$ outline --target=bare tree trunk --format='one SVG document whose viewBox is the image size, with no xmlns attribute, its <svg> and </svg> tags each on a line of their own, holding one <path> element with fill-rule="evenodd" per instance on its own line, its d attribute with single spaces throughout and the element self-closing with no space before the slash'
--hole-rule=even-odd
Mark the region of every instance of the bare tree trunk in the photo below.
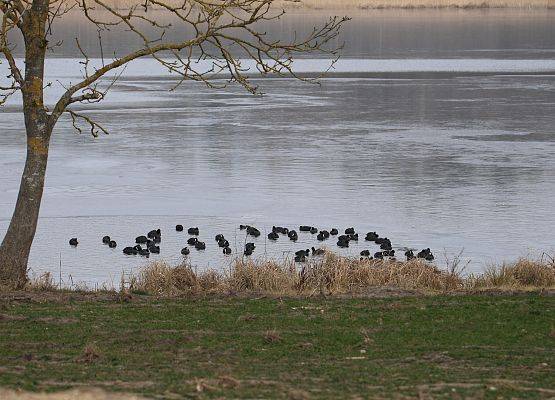
<svg viewBox="0 0 555 400">
<path fill-rule="evenodd" d="M 35 235 L 43 192 L 48 155 L 48 147 L 49 137 L 45 138 L 38 136 L 28 136 L 27 145 L 27 157 L 22 177 L 16 206 L 8 230 L 0 247 L 0 284 L 11 289 L 20 289 L 27 283 L 27 268 L 30 250 Z"/>
<path fill-rule="evenodd" d="M 55 122 L 49 116 L 44 106 L 44 64 L 47 41 L 45 36 L 49 5 L 49 0 L 33 0 L 32 7 L 22 15 L 22 31 L 25 42 L 25 78 L 21 89 L 23 98 L 23 103 L 27 140 L 27 157 L 22 177 L 16 206 L 8 230 L 0 247 L 0 285 L 8 288 L 21 289 L 27 282 L 27 267 L 31 246 L 35 235 L 43 192 L 51 133 Z"/>
</svg>

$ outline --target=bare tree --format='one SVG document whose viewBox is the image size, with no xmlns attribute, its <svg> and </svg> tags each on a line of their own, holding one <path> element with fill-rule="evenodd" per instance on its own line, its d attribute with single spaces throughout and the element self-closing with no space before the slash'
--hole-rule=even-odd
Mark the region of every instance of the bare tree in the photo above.
<svg viewBox="0 0 555 400">
<path fill-rule="evenodd" d="M 28 258 L 35 233 L 44 185 L 50 142 L 54 126 L 63 114 L 69 114 L 76 130 L 84 124 L 94 136 L 107 132 L 98 122 L 71 107 L 78 103 L 94 103 L 102 101 L 114 81 L 106 80 L 129 62 L 142 57 L 152 57 L 166 69 L 179 76 L 177 84 L 190 80 L 204 83 L 210 87 L 221 86 L 221 80 L 212 79 L 226 74 L 227 82 L 237 83 L 253 94 L 259 90 L 248 77 L 253 71 L 259 74 L 287 75 L 302 80 L 307 79 L 297 75 L 293 69 L 293 57 L 303 53 L 324 52 L 335 62 L 340 46 L 333 45 L 342 24 L 347 18 L 331 18 L 302 38 L 295 37 L 289 41 L 275 40 L 260 30 L 260 25 L 281 18 L 286 11 L 272 7 L 273 0 L 148 0 L 121 8 L 106 0 L 0 0 L 0 13 L 2 20 L 0 35 L 0 51 L 9 67 L 8 85 L 0 86 L 0 107 L 13 94 L 21 92 L 27 140 L 27 156 L 14 213 L 0 249 L 0 285 L 19 289 L 26 284 Z M 115 56 L 109 61 L 95 66 L 77 41 L 77 45 L 82 54 L 83 80 L 68 87 L 53 107 L 47 107 L 44 103 L 45 79 L 45 60 L 47 49 L 52 49 L 57 45 L 50 42 L 53 24 L 76 12 L 97 29 L 101 45 L 102 34 L 110 30 L 123 29 L 136 35 L 142 45 L 123 56 Z M 24 74 L 20 68 L 20 61 L 14 57 L 14 44 L 9 41 L 15 35 L 22 35 L 25 47 Z M 165 40 L 166 34 L 177 27 L 184 32 L 179 40 Z M 171 17 L 172 23 L 166 23 L 160 18 L 161 12 Z"/>
</svg>

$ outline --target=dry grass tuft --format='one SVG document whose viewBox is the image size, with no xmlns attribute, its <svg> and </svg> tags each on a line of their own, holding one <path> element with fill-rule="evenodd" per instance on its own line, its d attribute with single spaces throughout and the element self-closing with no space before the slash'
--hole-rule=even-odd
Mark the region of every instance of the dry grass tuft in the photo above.
<svg viewBox="0 0 555 400">
<path fill-rule="evenodd" d="M 490 267 L 482 274 L 478 276 L 469 276 L 468 281 L 472 289 L 493 288 L 508 288 L 512 289 L 543 288 L 551 288 L 555 287 L 555 262 L 551 260 L 540 259 L 540 260 L 520 259 L 516 262 L 511 264 L 504 264 L 498 267 Z"/>
<path fill-rule="evenodd" d="M 30 280 L 27 285 L 27 289 L 32 291 L 43 292 L 48 292 L 56 290 L 59 287 L 55 283 L 51 273 L 50 272 L 46 272 L 42 274 L 37 276 L 33 276 Z"/>
<path fill-rule="evenodd" d="M 174 267 L 162 261 L 157 261 L 140 270 L 138 274 L 131 279 L 130 290 L 143 291 L 150 294 L 174 296 L 173 295 L 187 294 L 210 293 L 220 290 L 220 286 L 223 282 L 221 275 L 214 271 L 209 271 L 199 274 L 195 273 L 191 267 L 185 264 Z"/>
<path fill-rule="evenodd" d="M 92 344 L 87 344 L 83 350 L 82 354 L 77 358 L 77 362 L 89 364 L 91 364 L 98 360 L 100 357 L 100 353 L 96 345 Z"/>
<path fill-rule="evenodd" d="M 263 337 L 265 343 L 269 344 L 278 343 L 282 341 L 282 338 L 278 331 L 273 330 L 272 330 L 265 332 L 265 333 Z"/>
</svg>

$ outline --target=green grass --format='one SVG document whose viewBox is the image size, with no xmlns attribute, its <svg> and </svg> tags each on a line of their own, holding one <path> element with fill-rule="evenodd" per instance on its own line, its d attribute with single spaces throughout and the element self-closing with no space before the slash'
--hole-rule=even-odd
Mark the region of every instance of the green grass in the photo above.
<svg viewBox="0 0 555 400">
<path fill-rule="evenodd" d="M 555 296 L 526 295 L 409 297 L 393 299 L 243 299 L 161 300 L 144 297 L 125 303 L 106 300 L 70 300 L 54 302 L 11 302 L 0 305 L 0 387 L 53 391 L 84 384 L 160 398 L 367 398 L 371 397 L 496 398 L 552 398 L 555 394 Z"/>
</svg>

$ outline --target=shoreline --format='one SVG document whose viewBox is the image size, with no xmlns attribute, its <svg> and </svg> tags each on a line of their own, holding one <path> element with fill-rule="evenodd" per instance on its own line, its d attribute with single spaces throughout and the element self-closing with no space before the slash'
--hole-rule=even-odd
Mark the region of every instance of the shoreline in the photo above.
<svg viewBox="0 0 555 400">
<path fill-rule="evenodd" d="M 336 298 L 377 298 L 439 295 L 469 295 L 485 293 L 504 294 L 534 292 L 555 294 L 555 258 L 545 252 L 538 258 L 521 258 L 513 262 L 494 265 L 477 274 L 465 274 L 469 263 L 457 256 L 442 263 L 430 263 L 419 257 L 397 262 L 394 258 L 377 259 L 339 256 L 327 250 L 322 257 L 314 256 L 299 264 L 291 259 L 283 260 L 237 258 L 224 270 L 207 269 L 199 271 L 184 258 L 179 265 L 171 265 L 163 261 L 153 261 L 135 272 L 119 276 L 119 286 L 114 283 L 91 287 L 81 283 L 65 287 L 57 282 L 53 274 L 48 272 L 32 277 L 24 291 L 14 292 L 0 286 L 0 300 L 12 297 L 36 297 L 78 294 L 88 296 L 102 296 L 127 298 L 140 297 L 220 297 L 224 298 L 277 297 L 308 298 L 321 296 Z"/>
</svg>

